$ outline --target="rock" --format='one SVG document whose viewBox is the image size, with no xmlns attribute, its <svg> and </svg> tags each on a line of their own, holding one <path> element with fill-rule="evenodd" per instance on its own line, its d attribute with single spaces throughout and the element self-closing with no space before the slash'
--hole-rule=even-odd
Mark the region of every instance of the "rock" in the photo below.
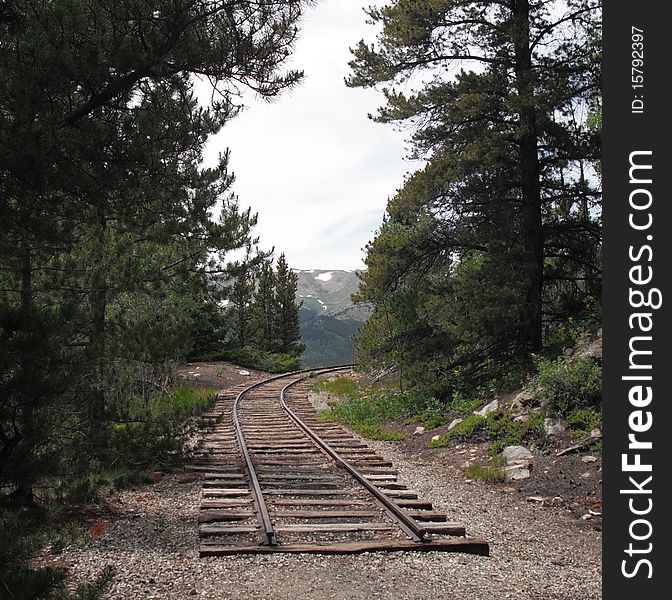
<svg viewBox="0 0 672 600">
<path fill-rule="evenodd" d="M 596 429 L 591 430 L 590 434 L 590 438 L 597 439 L 601 438 L 602 437 L 602 433 L 600 429 L 598 428 L 594 428 Z"/>
<path fill-rule="evenodd" d="M 535 394 L 532 390 L 528 389 L 524 389 L 519 393 L 515 396 L 509 408 L 513 410 L 518 410 L 532 405 L 537 402 Z"/>
<path fill-rule="evenodd" d="M 601 333 L 582 353 L 582 355 L 591 359 L 597 361 L 601 360 L 602 356 L 602 338 Z"/>
<path fill-rule="evenodd" d="M 549 417 L 544 420 L 544 427 L 546 434 L 550 436 L 562 434 L 565 430 L 564 421 L 561 417 L 551 418 Z"/>
<path fill-rule="evenodd" d="M 515 421 L 513 422 L 519 422 L 523 423 L 528 421 L 529 419 L 529 415 L 525 414 L 520 414 L 515 416 L 514 416 L 513 420 Z"/>
<path fill-rule="evenodd" d="M 451 430 L 462 422 L 463 422 L 464 419 L 460 418 L 456 418 L 450 423 L 447 429 L 447 431 L 450 431 Z"/>
<path fill-rule="evenodd" d="M 508 480 L 519 480 L 526 479 L 530 477 L 530 469 L 526 465 L 520 464 L 514 464 L 508 466 L 504 468 L 504 472 Z"/>
<path fill-rule="evenodd" d="M 585 472 L 580 475 L 580 476 L 582 479 L 586 479 L 590 478 L 591 474 L 590 472 Z"/>
<path fill-rule="evenodd" d="M 250 372 L 245 370 L 240 370 L 238 373 L 241 375 L 246 376 L 250 376 Z"/>
<path fill-rule="evenodd" d="M 438 442 L 440 440 L 441 436 L 440 435 L 436 435 L 431 438 L 431 442 Z"/>
<path fill-rule="evenodd" d="M 414 430 L 413 435 L 420 435 L 425 433 L 426 429 L 426 428 L 422 426 L 419 426 Z"/>
<path fill-rule="evenodd" d="M 585 463 L 590 463 L 595 462 L 598 460 L 595 456 L 588 455 L 581 457 L 581 459 L 580 460 Z"/>
<path fill-rule="evenodd" d="M 531 452 L 527 448 L 520 446 L 506 446 L 502 452 L 502 455 L 506 458 L 507 465 L 511 465 L 523 461 L 529 461 L 533 456 Z"/>
<path fill-rule="evenodd" d="M 490 413 L 496 411 L 499 407 L 499 403 L 497 399 L 495 399 L 481 408 L 477 411 L 474 411 L 474 414 L 484 417 Z"/>
<path fill-rule="evenodd" d="M 531 496 L 527 497 L 527 502 L 534 502 L 543 504 L 549 499 L 542 496 Z"/>
<path fill-rule="evenodd" d="M 584 514 L 581 518 L 581 520 L 587 521 L 588 520 L 592 520 L 593 516 L 590 514 Z"/>
</svg>

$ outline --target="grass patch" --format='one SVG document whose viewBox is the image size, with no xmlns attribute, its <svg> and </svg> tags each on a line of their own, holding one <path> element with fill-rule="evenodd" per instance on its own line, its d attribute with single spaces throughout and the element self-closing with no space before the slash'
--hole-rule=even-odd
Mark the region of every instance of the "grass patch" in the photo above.
<svg viewBox="0 0 672 600">
<path fill-rule="evenodd" d="M 387 420 L 400 419 L 409 414 L 408 398 L 404 395 L 386 390 L 360 390 L 353 379 L 346 377 L 340 377 L 333 380 L 319 382 L 315 388 L 338 396 L 341 400 L 330 405 L 328 409 L 319 415 L 320 419 L 344 424 L 364 437 L 375 440 L 398 441 L 405 439 L 405 435 L 398 433 L 390 433 L 386 431 L 384 425 Z"/>
<path fill-rule="evenodd" d="M 36 507 L 26 510 L 8 506 L 0 507 L 0 587 L 3 599 L 12 600 L 21 600 L 31 598 L 50 600 L 94 600 L 114 576 L 112 567 L 106 567 L 94 581 L 82 583 L 72 595 L 62 589 L 65 572 L 61 567 L 32 568 L 27 561 L 49 542 L 52 554 L 59 554 L 65 546 L 82 543 L 85 538 L 81 525 L 73 521 L 63 522 L 60 506 L 50 505 L 45 507 Z"/>
<path fill-rule="evenodd" d="M 321 381 L 317 383 L 315 387 L 317 391 L 322 391 L 333 394 L 340 397 L 355 397 L 358 389 L 357 384 L 354 379 L 347 377 L 339 377 L 334 379 Z"/>
<path fill-rule="evenodd" d="M 496 483 L 506 481 L 506 476 L 504 471 L 504 467 L 506 463 L 504 457 L 499 456 L 483 462 L 478 461 L 472 462 L 466 467 L 465 472 L 470 479 L 483 481 L 487 483 Z"/>
</svg>

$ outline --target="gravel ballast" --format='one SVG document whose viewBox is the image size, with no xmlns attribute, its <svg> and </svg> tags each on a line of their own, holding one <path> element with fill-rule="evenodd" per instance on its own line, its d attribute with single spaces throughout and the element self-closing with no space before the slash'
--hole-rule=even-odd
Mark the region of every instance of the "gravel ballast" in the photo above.
<svg viewBox="0 0 672 600">
<path fill-rule="evenodd" d="M 83 546 L 66 548 L 63 554 L 71 585 L 92 579 L 109 563 L 117 573 L 101 597 L 112 599 L 154 598 L 159 599 L 201 598 L 340 599 L 392 598 L 427 599 L 433 598 L 569 600 L 596 599 L 601 597 L 601 533 L 580 525 L 569 513 L 547 509 L 518 500 L 478 482 L 469 484 L 459 477 L 447 478 L 441 470 L 398 452 L 393 443 L 369 442 L 382 455 L 389 457 L 399 470 L 399 479 L 434 502 L 435 509 L 447 511 L 449 518 L 465 523 L 469 534 L 484 536 L 491 544 L 490 558 L 461 554 L 407 552 L 335 556 L 305 555 L 239 556 L 215 558 L 198 558 L 197 513 L 200 482 L 181 483 L 182 474 L 170 474 L 157 483 L 120 494 L 114 501 L 117 511 L 109 516 L 109 525 L 103 533 Z"/>
<path fill-rule="evenodd" d="M 380 455 L 390 459 L 399 472 L 399 481 L 434 503 L 434 510 L 446 512 L 449 520 L 463 522 L 469 535 L 486 538 L 490 545 L 490 557 L 454 553 L 404 552 L 333 556 L 298 554 L 251 555 L 199 558 L 198 517 L 201 483 L 192 476 L 179 473 L 165 475 L 160 481 L 120 493 L 111 503 L 115 509 L 93 528 L 96 537 L 77 547 L 66 547 L 60 558 L 68 569 L 68 587 L 72 589 L 80 582 L 94 580 L 106 565 L 114 566 L 116 574 L 100 597 L 104 599 L 206 599 L 341 600 L 391 599 L 528 600 L 584 600 L 601 598 L 601 531 L 566 510 L 546 507 L 527 500 L 512 487 L 495 486 L 476 481 L 470 483 L 460 470 L 446 464 L 446 448 L 428 452 L 414 452 L 397 443 L 364 441 Z"/>
</svg>

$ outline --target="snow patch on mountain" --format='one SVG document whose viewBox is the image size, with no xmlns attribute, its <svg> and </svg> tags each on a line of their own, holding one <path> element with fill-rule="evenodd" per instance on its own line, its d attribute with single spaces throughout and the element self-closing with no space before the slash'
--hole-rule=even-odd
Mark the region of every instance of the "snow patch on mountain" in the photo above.
<svg viewBox="0 0 672 600">
<path fill-rule="evenodd" d="M 331 280 L 333 275 L 332 272 L 326 272 L 318 275 L 315 278 L 321 281 L 329 281 Z"/>
</svg>

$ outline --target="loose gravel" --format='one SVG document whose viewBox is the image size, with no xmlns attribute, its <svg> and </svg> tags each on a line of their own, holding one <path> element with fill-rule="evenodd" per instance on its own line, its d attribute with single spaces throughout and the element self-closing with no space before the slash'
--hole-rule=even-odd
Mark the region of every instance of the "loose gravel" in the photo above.
<svg viewBox="0 0 672 600">
<path fill-rule="evenodd" d="M 479 535 L 490 542 L 490 558 L 463 554 L 407 552 L 339 556 L 301 555 L 269 555 L 198 558 L 198 503 L 201 483 L 179 474 L 166 475 L 160 482 L 124 492 L 114 499 L 115 512 L 108 517 L 109 525 L 101 534 L 79 547 L 66 547 L 62 556 L 69 573 L 69 586 L 95 578 L 106 565 L 112 565 L 117 573 L 102 595 L 102 599 L 272 599 L 363 600 L 373 598 L 385 599 L 536 600 L 584 600 L 601 598 L 601 533 L 580 522 L 567 511 L 550 510 L 520 499 L 516 494 L 478 482 L 467 483 L 463 476 L 423 457 L 405 454 L 392 442 L 368 442 L 378 453 L 393 460 L 401 481 L 434 503 L 434 509 L 447 512 L 449 519 L 464 523 L 469 535 Z"/>
</svg>

